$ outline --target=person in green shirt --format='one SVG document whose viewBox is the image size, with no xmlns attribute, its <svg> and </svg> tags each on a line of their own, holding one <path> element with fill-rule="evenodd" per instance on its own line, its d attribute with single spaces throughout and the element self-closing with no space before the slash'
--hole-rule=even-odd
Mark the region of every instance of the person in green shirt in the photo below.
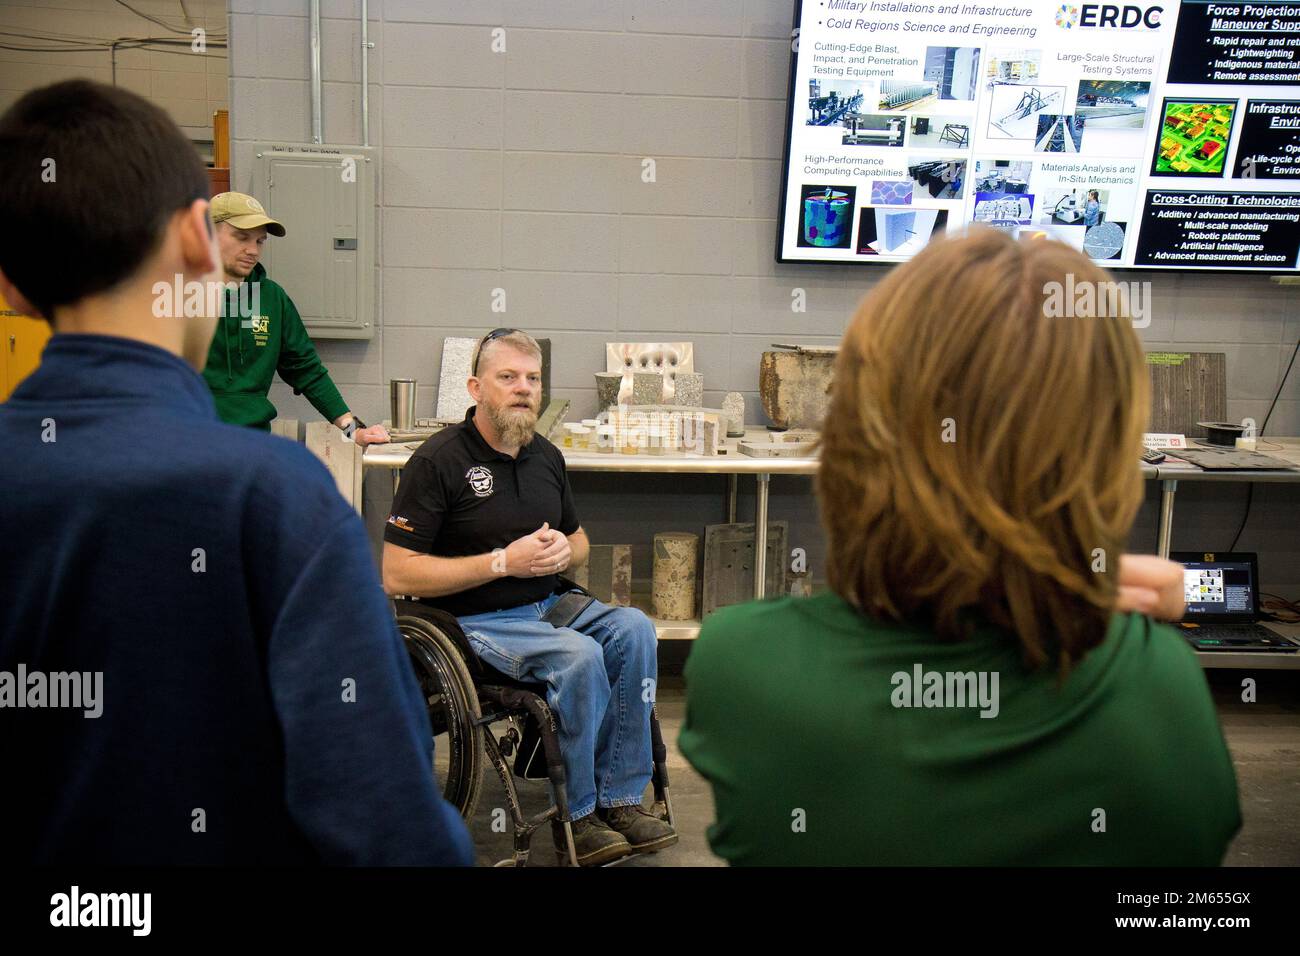
<svg viewBox="0 0 1300 956">
<path fill-rule="evenodd" d="M 1142 350 L 1125 307 L 1109 313 L 1095 296 L 1060 310 L 1062 289 L 1110 290 L 1108 274 L 1067 245 L 984 230 L 933 244 L 886 276 L 863 301 L 841 344 L 822 439 L 817 494 L 827 541 L 827 593 L 726 607 L 706 619 L 686 663 L 687 709 L 679 749 L 712 786 L 717 816 L 707 835 L 714 853 L 736 865 L 1218 865 L 1241 822 L 1235 774 L 1203 672 L 1185 639 L 1152 617 L 1177 618 L 1183 611 L 1181 566 L 1153 557 L 1122 554 L 1143 494 L 1138 462 L 1151 399 Z"/>
<path fill-rule="evenodd" d="M 269 278 L 259 259 L 268 234 L 282 238 L 287 232 L 281 223 L 271 218 L 257 199 L 238 192 L 224 192 L 213 197 L 210 208 L 217 235 L 225 281 L 233 286 L 225 294 L 225 306 L 211 345 L 203 376 L 214 397 L 219 417 L 225 422 L 267 430 L 278 412 L 267 396 L 276 373 L 298 393 L 304 394 L 318 411 L 361 445 L 389 441 L 387 431 L 380 425 L 367 427 L 351 411 L 323 365 L 293 303 L 283 288 Z"/>
</svg>

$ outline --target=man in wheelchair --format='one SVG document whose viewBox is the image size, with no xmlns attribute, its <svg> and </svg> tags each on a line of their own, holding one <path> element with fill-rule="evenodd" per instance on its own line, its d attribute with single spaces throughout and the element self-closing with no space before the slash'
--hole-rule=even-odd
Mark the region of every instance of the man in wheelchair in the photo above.
<svg viewBox="0 0 1300 956">
<path fill-rule="evenodd" d="M 635 852 L 663 849 L 678 842 L 673 826 L 641 807 L 652 769 L 650 720 L 657 674 L 656 635 L 652 622 L 638 610 L 593 602 L 566 624 L 545 619 L 560 597 L 558 574 L 587 560 L 590 544 L 579 523 L 561 452 L 535 431 L 541 396 L 541 349 L 532 337 L 518 329 L 497 329 L 485 336 L 475 351 L 468 388 L 475 402 L 462 422 L 442 430 L 415 451 L 405 469 L 384 534 L 383 583 L 388 594 L 410 596 L 455 615 L 473 650 L 487 663 L 515 679 L 546 683 L 548 703 L 557 717 L 578 863 L 598 866 Z"/>
</svg>

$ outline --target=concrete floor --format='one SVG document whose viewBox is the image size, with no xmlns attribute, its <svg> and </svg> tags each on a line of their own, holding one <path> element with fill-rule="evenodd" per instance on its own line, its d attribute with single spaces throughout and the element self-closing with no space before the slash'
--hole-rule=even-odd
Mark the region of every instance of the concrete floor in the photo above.
<svg viewBox="0 0 1300 956">
<path fill-rule="evenodd" d="M 1225 855 L 1225 866 L 1300 866 L 1300 672 L 1222 670 L 1209 672 L 1210 682 L 1237 774 L 1243 827 Z M 1256 680 L 1256 703 L 1242 703 L 1242 680 L 1248 676 Z"/>
<path fill-rule="evenodd" d="M 1238 777 L 1244 825 L 1223 861 L 1228 866 L 1300 866 L 1300 672 L 1210 671 L 1210 681 Z M 725 864 L 709 851 L 704 831 L 713 818 L 712 792 L 675 747 L 684 715 L 684 684 L 680 675 L 685 652 L 664 644 L 661 653 L 658 699 L 662 729 L 669 748 L 669 775 L 680 844 L 663 852 L 626 859 L 619 866 L 719 866 Z M 491 865 L 512 856 L 511 834 L 492 832 L 493 808 L 506 808 L 505 792 L 494 771 L 487 770 L 471 829 L 480 865 Z M 547 807 L 547 788 L 543 782 L 519 781 L 525 813 L 539 813 Z M 547 827 L 536 832 L 529 865 L 552 866 L 556 864 Z M 1240 701 L 1242 677 L 1256 678 L 1257 703 Z"/>
<path fill-rule="evenodd" d="M 690 642 L 665 642 L 660 645 L 657 699 L 662 732 L 668 748 L 668 767 L 670 790 L 679 838 L 677 845 L 659 853 L 636 856 L 617 862 L 617 866 L 724 866 L 725 862 L 710 853 L 704 831 L 713 818 L 713 802 L 711 789 L 686 761 L 676 746 L 685 712 L 685 688 L 682 672 Z M 512 834 L 492 831 L 493 808 L 507 808 L 505 791 L 495 772 L 489 768 L 485 775 L 471 829 L 479 865 L 490 865 L 510 858 L 513 850 Z M 541 813 L 548 806 L 547 785 L 541 781 L 521 781 L 516 778 L 525 815 Z M 552 866 L 556 864 L 548 827 L 535 831 L 529 865 Z M 651 798 L 648 788 L 646 806 Z"/>
</svg>

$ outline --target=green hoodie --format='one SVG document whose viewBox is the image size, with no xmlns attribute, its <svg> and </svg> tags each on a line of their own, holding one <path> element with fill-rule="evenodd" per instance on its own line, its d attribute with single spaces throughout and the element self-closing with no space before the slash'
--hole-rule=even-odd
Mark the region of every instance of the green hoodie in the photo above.
<svg viewBox="0 0 1300 956">
<path fill-rule="evenodd" d="M 1053 669 L 1027 671 L 1015 636 L 986 625 L 962 641 L 941 641 L 929 628 L 870 619 L 831 592 L 808 598 L 782 598 L 722 608 L 707 618 L 686 662 L 686 714 L 677 747 L 713 788 L 716 816 L 706 835 L 715 854 L 734 864 L 796 866 L 1217 866 L 1242 822 L 1235 771 L 1201 665 L 1181 634 L 1137 614 L 1114 614 L 1108 634 L 1061 683 Z"/>
<path fill-rule="evenodd" d="M 203 375 L 213 395 L 219 417 L 225 422 L 268 430 L 278 411 L 267 397 L 275 372 L 299 394 L 304 394 L 325 419 L 332 421 L 350 410 L 322 363 L 294 305 L 281 286 L 266 277 L 266 270 L 259 262 L 245 282 L 257 283 L 260 297 L 258 314 L 250 317 L 240 316 L 235 291 L 227 291 L 225 313 L 219 320 Z M 251 302 L 250 290 L 241 287 L 241 300 Z"/>
</svg>

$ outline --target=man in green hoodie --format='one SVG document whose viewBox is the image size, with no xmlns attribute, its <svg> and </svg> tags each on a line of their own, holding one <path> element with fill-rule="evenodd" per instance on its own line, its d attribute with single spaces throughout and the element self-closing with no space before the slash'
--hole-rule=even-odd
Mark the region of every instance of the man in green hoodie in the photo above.
<svg viewBox="0 0 1300 956">
<path fill-rule="evenodd" d="M 258 200 L 245 194 L 227 191 L 212 197 L 211 212 L 216 228 L 225 281 L 239 287 L 225 293 L 226 304 L 211 345 L 203 376 L 214 397 L 219 417 L 225 422 L 268 430 L 278 411 L 267 397 L 275 372 L 296 391 L 306 396 L 316 410 L 361 445 L 390 440 L 386 430 L 380 425 L 368 427 L 350 411 L 321 361 L 293 303 L 281 286 L 269 279 L 259 259 L 268 234 L 283 238 L 285 226 L 270 217 Z"/>
</svg>

